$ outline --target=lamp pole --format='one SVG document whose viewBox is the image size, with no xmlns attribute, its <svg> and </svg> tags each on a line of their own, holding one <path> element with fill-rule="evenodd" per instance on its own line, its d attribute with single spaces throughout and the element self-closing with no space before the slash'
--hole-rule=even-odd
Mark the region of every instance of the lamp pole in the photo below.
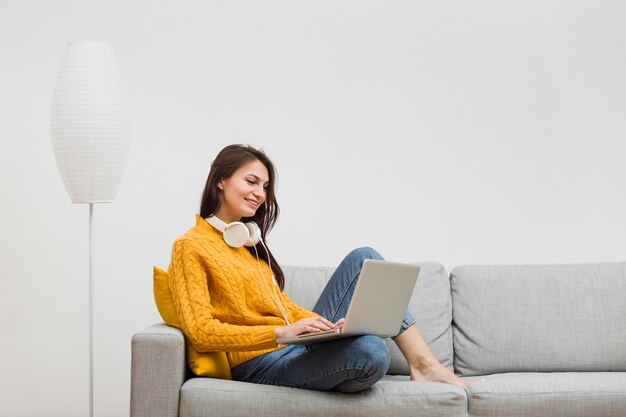
<svg viewBox="0 0 626 417">
<path fill-rule="evenodd" d="M 93 310 L 93 293 L 94 295 L 93 286 L 93 203 L 89 203 L 89 416 L 93 417 L 93 373 L 94 355 L 93 348 L 94 344 L 93 323 L 94 319 Z"/>
</svg>

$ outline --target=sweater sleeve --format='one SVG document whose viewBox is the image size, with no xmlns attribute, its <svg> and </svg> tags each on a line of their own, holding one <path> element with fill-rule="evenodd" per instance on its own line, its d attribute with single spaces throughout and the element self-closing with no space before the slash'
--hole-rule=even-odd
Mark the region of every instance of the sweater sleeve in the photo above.
<svg viewBox="0 0 626 417">
<path fill-rule="evenodd" d="M 226 351 L 230 352 L 258 350 L 272 348 L 277 346 L 275 339 L 275 325 L 259 325 L 255 326 L 235 325 L 222 322 L 214 317 L 207 281 L 210 277 L 198 253 L 188 241 L 180 240 L 175 242 L 172 253 L 172 261 L 170 267 L 170 289 L 176 310 L 181 323 L 182 329 L 192 345 L 199 351 Z"/>
</svg>

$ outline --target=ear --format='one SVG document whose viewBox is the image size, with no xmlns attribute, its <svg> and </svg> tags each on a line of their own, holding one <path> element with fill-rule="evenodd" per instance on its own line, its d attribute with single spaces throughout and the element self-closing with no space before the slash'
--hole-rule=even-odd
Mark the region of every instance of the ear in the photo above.
<svg viewBox="0 0 626 417">
<path fill-rule="evenodd" d="M 217 184 L 218 189 L 222 190 L 223 192 L 223 186 L 222 181 L 219 181 Z"/>
</svg>

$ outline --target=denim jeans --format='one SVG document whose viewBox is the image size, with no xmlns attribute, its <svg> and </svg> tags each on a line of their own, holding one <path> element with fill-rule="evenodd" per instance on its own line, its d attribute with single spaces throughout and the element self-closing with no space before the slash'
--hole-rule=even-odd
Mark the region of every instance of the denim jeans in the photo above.
<svg viewBox="0 0 626 417">
<path fill-rule="evenodd" d="M 249 360 L 231 369 L 234 380 L 256 383 L 294 387 L 317 390 L 334 390 L 347 393 L 358 392 L 369 388 L 384 376 L 389 366 L 390 356 L 386 343 L 380 337 L 369 335 L 343 338 L 323 343 L 308 345 L 291 345 Z M 330 279 L 312 311 L 334 322 L 345 317 L 364 259 L 383 259 L 381 255 L 371 248 L 360 248 L 354 250 L 344 258 Z M 416 322 L 408 309 L 403 319 L 399 334 Z"/>
</svg>

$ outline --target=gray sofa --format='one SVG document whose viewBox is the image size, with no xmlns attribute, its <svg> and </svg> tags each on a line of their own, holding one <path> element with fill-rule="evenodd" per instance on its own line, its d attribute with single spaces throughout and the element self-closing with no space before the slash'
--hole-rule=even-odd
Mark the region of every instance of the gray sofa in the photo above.
<svg viewBox="0 0 626 417">
<path fill-rule="evenodd" d="M 626 263 L 606 263 L 562 265 L 490 266 L 460 266 L 447 273 L 442 264 L 425 262 L 410 303 L 422 334 L 439 360 L 472 383 L 466 390 L 443 383 L 408 382 L 408 369 L 398 348 L 389 340 L 392 360 L 388 375 L 371 389 L 358 394 L 313 391 L 196 377 L 190 374 L 185 361 L 185 341 L 180 331 L 164 324 L 156 324 L 134 335 L 132 339 L 131 417 L 282 416 L 463 416 L 498 417 L 539 416 L 626 417 Z M 311 308 L 333 268 L 285 267 L 287 293 L 301 305 Z"/>
</svg>

